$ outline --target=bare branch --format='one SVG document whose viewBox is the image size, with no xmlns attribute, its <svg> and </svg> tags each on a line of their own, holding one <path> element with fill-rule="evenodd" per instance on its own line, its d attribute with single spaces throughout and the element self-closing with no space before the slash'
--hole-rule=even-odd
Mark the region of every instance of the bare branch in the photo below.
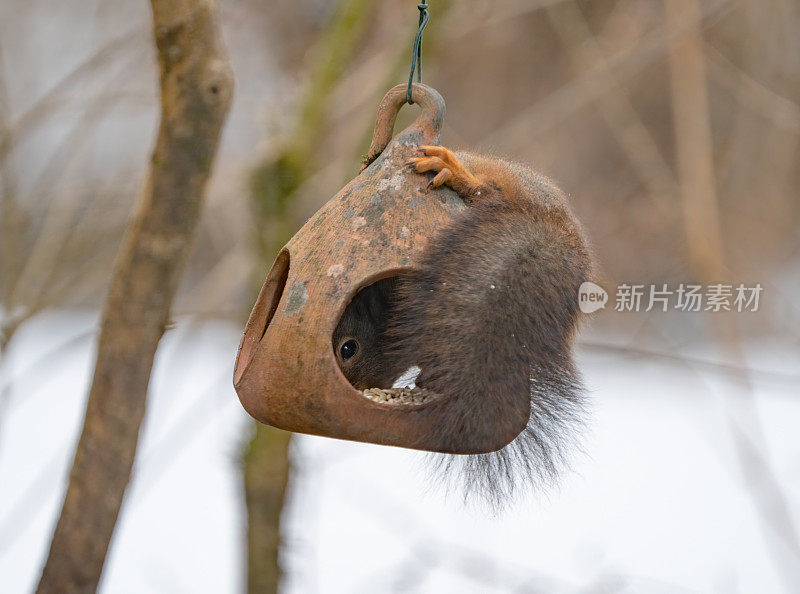
<svg viewBox="0 0 800 594">
<path fill-rule="evenodd" d="M 553 91 L 517 114 L 482 142 L 487 146 L 502 145 L 507 151 L 527 143 L 532 136 L 559 124 L 583 107 L 595 101 L 615 85 L 622 84 L 632 76 L 663 56 L 665 45 L 672 39 L 688 28 L 696 25 L 705 19 L 720 18 L 730 10 L 733 4 L 730 0 L 718 0 L 704 5 L 702 11 L 696 15 L 681 15 L 670 27 L 661 27 L 643 37 L 640 43 L 633 48 L 627 48 L 605 58 L 602 64 L 598 64 L 578 77 Z M 610 77 L 608 73 L 615 73 L 616 77 Z"/>
<path fill-rule="evenodd" d="M 310 178 L 319 130 L 325 123 L 331 96 L 342 73 L 352 59 L 367 30 L 367 25 L 378 4 L 367 0 L 340 0 L 332 17 L 311 54 L 309 80 L 298 105 L 297 117 L 290 134 L 281 142 L 272 158 L 267 159 L 254 170 L 251 179 L 252 203 L 256 224 L 257 255 L 262 268 L 268 264 L 280 247 L 292 234 L 294 227 L 289 215 L 289 207 L 298 188 Z M 269 426 L 257 424 L 244 456 L 244 486 L 248 517 L 248 593 L 278 592 L 281 574 L 278 558 L 280 543 L 280 521 L 290 469 L 288 454 L 291 434 Z"/>
<path fill-rule="evenodd" d="M 39 585 L 38 592 L 83 592 L 96 590 L 133 461 L 139 430 L 145 410 L 146 393 L 156 348 L 168 321 L 171 303 L 200 213 L 202 198 L 231 99 L 233 82 L 226 51 L 219 37 L 214 0 L 151 0 L 160 71 L 162 118 L 146 188 L 116 264 L 101 329 L 96 367 L 81 438 L 76 453 L 66 497 Z"/>
<path fill-rule="evenodd" d="M 647 185 L 651 194 L 657 197 L 672 197 L 676 192 L 676 181 L 653 136 L 637 114 L 626 88 L 620 84 L 608 86 L 606 92 L 598 97 L 599 105 L 612 133 L 636 170 L 642 182 Z M 554 29 L 580 69 L 587 72 L 597 69 L 604 72 L 603 77 L 615 81 L 616 75 L 610 68 L 598 42 L 577 5 L 573 2 L 565 2 L 553 7 L 549 7 L 544 11 Z"/>
<path fill-rule="evenodd" d="M 673 115 L 675 130 L 677 160 L 689 260 L 696 275 L 705 282 L 720 282 L 728 279 L 716 186 L 713 143 L 710 120 L 704 45 L 701 28 L 697 25 L 687 29 L 682 36 L 671 39 L 669 57 Z M 743 481 L 765 525 L 776 538 L 767 540 L 773 550 L 773 558 L 789 591 L 794 591 L 800 583 L 800 543 L 788 503 L 768 457 L 759 413 L 749 381 L 743 384 L 730 383 L 727 393 L 727 420 Z M 714 317 L 713 331 L 722 351 L 733 366 L 745 369 L 744 360 L 738 328 L 731 315 Z M 666 0 L 665 5 L 666 22 L 673 27 L 687 15 L 699 24 L 700 7 L 697 0 Z"/>
</svg>

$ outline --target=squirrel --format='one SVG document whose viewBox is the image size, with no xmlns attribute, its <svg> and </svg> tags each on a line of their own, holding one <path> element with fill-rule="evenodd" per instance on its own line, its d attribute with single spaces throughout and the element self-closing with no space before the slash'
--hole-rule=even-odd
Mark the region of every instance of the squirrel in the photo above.
<svg viewBox="0 0 800 594">
<path fill-rule="evenodd" d="M 566 462 L 571 443 L 578 440 L 585 410 L 582 384 L 572 356 L 572 344 L 581 315 L 578 302 L 579 286 L 593 276 L 593 259 L 584 231 L 569 207 L 566 196 L 550 180 L 523 165 L 467 152 L 454 153 L 442 146 L 422 146 L 420 155 L 406 163 L 418 173 L 434 173 L 428 187 L 449 186 L 467 204 L 455 220 L 427 240 L 418 266 L 408 273 L 362 288 L 346 308 L 332 338 L 337 360 L 348 381 L 357 389 L 390 388 L 399 376 L 415 365 L 420 370 L 414 384 L 444 397 L 427 404 L 425 410 L 447 400 L 451 413 L 437 431 L 456 443 L 463 434 L 488 432 L 498 410 L 530 409 L 528 426 L 506 447 L 494 453 L 462 456 L 437 454 L 435 463 L 448 475 L 461 475 L 467 496 L 475 492 L 499 506 L 523 484 L 539 488 L 553 481 Z"/>
</svg>

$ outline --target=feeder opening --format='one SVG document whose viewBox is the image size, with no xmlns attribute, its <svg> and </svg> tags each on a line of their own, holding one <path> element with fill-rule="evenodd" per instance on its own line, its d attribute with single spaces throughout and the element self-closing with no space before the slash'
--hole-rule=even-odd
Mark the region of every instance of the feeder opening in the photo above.
<svg viewBox="0 0 800 594">
<path fill-rule="evenodd" d="M 392 352 L 391 319 L 398 314 L 397 291 L 401 277 L 394 276 L 379 280 L 360 289 L 346 307 L 333 334 L 332 345 L 340 369 L 351 385 L 372 401 L 387 404 L 421 405 L 433 399 L 437 395 L 414 384 L 420 368 L 406 365 L 394 358 Z"/>
<path fill-rule="evenodd" d="M 246 326 L 234 372 L 234 383 L 238 382 L 254 355 L 258 345 L 264 336 L 274 315 L 284 291 L 289 272 L 290 258 L 288 251 L 284 249 L 278 255 L 266 279 Z"/>
</svg>

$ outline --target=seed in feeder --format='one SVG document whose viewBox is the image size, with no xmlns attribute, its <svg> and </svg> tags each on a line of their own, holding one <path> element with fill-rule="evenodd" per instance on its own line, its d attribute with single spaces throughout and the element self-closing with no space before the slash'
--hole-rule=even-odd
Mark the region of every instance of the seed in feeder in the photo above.
<svg viewBox="0 0 800 594">
<path fill-rule="evenodd" d="M 423 404 L 435 398 L 436 394 L 430 391 L 420 388 L 392 388 L 388 389 L 372 388 L 361 391 L 369 399 L 379 403 L 398 405 L 407 404 Z"/>
</svg>

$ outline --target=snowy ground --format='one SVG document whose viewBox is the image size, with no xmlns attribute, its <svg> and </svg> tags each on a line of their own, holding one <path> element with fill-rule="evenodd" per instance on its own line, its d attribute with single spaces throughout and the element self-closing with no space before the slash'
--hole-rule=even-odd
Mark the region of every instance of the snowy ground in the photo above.
<svg viewBox="0 0 800 594">
<path fill-rule="evenodd" d="M 422 455 L 403 450 L 305 436 L 294 441 L 297 472 L 291 485 L 284 564 L 288 570 L 287 591 L 299 593 L 469 592 L 785 592 L 779 571 L 789 556 L 773 533 L 764 526 L 741 474 L 727 428 L 725 378 L 716 371 L 682 369 L 666 362 L 621 359 L 587 350 L 580 357 L 595 408 L 586 451 L 559 489 L 544 497 L 527 497 L 498 517 L 427 488 Z M 220 323 L 184 323 L 166 336 L 159 352 L 136 470 L 106 566 L 101 592 L 239 592 L 243 591 L 243 504 L 236 464 L 249 425 L 231 386 L 231 368 L 241 328 Z M 3 410 L 0 419 L 0 591 L 27 592 L 35 585 L 61 499 L 84 405 L 93 359 L 95 316 L 70 312 L 42 315 L 22 328 L 2 366 Z M 797 525 L 800 520 L 800 383 L 788 373 L 797 373 L 795 352 L 781 374 L 755 375 L 758 407 L 767 436 L 767 451 Z"/>
</svg>

